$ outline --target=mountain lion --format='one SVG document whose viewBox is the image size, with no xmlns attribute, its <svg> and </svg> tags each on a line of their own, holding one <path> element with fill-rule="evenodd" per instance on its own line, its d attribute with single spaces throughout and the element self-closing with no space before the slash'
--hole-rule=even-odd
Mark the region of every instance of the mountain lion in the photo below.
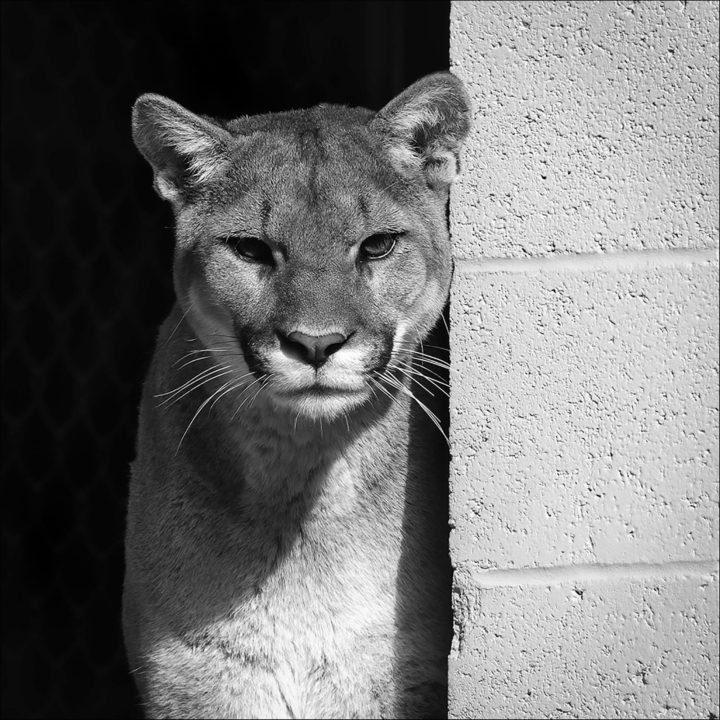
<svg viewBox="0 0 720 720">
<path fill-rule="evenodd" d="M 449 563 L 447 555 L 447 448 L 428 399 L 439 392 L 446 361 L 430 358 L 423 344 L 441 316 L 448 293 L 452 267 L 446 213 L 449 186 L 457 172 L 459 147 L 469 131 L 470 105 L 461 83 L 447 72 L 420 79 L 378 112 L 334 105 L 222 121 L 193 114 L 165 97 L 146 93 L 137 100 L 131 116 L 134 142 L 153 168 L 155 190 L 173 205 L 176 223 L 174 281 L 177 303 L 160 331 L 141 402 L 136 458 L 132 465 L 127 526 L 123 621 L 127 653 L 148 717 L 320 718 L 439 717 L 446 713 L 446 672 L 451 632 Z"/>
</svg>

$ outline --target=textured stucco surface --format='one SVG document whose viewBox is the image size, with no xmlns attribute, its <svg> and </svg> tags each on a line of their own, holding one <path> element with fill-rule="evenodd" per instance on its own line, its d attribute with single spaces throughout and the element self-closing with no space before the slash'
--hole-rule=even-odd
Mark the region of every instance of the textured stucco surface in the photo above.
<svg viewBox="0 0 720 720">
<path fill-rule="evenodd" d="M 463 326 L 452 345 L 451 412 L 455 485 L 450 509 L 458 529 L 451 531 L 451 550 L 456 561 L 473 560 L 485 567 L 519 567 L 598 562 L 655 562 L 718 558 L 718 367 L 717 301 L 718 265 L 715 261 L 678 267 L 535 273 L 466 272 L 459 266 L 452 291 L 453 327 Z"/>
<path fill-rule="evenodd" d="M 461 646 L 450 659 L 450 674 L 456 678 L 451 687 L 450 703 L 455 717 L 472 718 L 574 717 L 595 718 L 708 718 L 718 710 L 718 638 L 713 620 L 718 614 L 718 586 L 716 573 L 704 577 L 636 580 L 622 579 L 524 587 L 501 587 L 479 590 L 466 610 L 473 615 L 468 631 L 455 643 Z"/>
<path fill-rule="evenodd" d="M 454 228 L 457 257 L 472 257 L 478 254 L 515 256 L 624 249 L 714 246 L 718 225 L 718 87 L 716 81 L 718 58 L 718 2 L 597 2 L 453 2 L 451 20 L 451 58 L 453 71 L 466 82 L 474 102 L 475 128 L 464 157 L 464 180 L 456 189 Z"/>
<path fill-rule="evenodd" d="M 449 664 L 449 717 L 718 717 L 718 280 L 718 2 L 536 2 L 453 2 L 451 13 L 451 69 L 466 83 L 473 103 L 475 126 L 464 152 L 461 175 L 452 190 L 450 220 L 456 263 L 451 299 L 451 554 L 454 566 L 455 638 Z"/>
</svg>

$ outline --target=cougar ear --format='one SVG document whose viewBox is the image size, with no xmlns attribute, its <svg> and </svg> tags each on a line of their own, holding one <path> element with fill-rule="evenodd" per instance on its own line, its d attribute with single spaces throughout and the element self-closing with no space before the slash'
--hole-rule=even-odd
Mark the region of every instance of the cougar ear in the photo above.
<svg viewBox="0 0 720 720">
<path fill-rule="evenodd" d="M 459 150 L 469 131 L 471 123 L 471 110 L 469 98 L 460 80 L 448 72 L 439 72 L 420 79 L 404 91 L 383 108 L 370 123 L 370 129 L 382 135 L 393 164 L 398 171 L 404 174 L 423 173 L 427 182 L 433 188 L 445 187 L 453 181 L 459 169 Z"/>
<path fill-rule="evenodd" d="M 185 190 L 191 186 L 206 182 L 219 173 L 227 161 L 227 152 L 233 139 L 229 132 L 209 120 L 193 114 L 177 103 L 163 96 L 154 94 L 144 94 L 135 102 L 132 112 L 132 130 L 134 143 L 153 168 L 155 175 L 154 185 L 160 196 L 174 202 L 181 199 Z"/>
</svg>

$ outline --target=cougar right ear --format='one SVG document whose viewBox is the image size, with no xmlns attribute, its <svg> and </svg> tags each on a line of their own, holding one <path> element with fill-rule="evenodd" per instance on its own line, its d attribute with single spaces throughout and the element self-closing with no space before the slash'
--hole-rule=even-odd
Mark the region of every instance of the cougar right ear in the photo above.
<svg viewBox="0 0 720 720">
<path fill-rule="evenodd" d="M 454 179 L 458 170 L 460 148 L 469 132 L 471 123 L 471 108 L 469 98 L 460 80 L 448 72 L 438 72 L 420 79 L 404 91 L 381 110 L 370 123 L 370 129 L 382 136 L 393 165 L 400 173 L 413 176 L 420 173 L 432 188 L 446 188 Z"/>
<path fill-rule="evenodd" d="M 232 142 L 232 135 L 218 125 L 187 110 L 177 103 L 163 96 L 154 94 L 143 94 L 134 104 L 132 112 L 132 131 L 135 144 L 153 168 L 155 175 L 154 185 L 160 196 L 173 202 L 181 200 L 184 189 L 205 182 L 220 173 L 227 161 L 227 152 Z"/>
</svg>

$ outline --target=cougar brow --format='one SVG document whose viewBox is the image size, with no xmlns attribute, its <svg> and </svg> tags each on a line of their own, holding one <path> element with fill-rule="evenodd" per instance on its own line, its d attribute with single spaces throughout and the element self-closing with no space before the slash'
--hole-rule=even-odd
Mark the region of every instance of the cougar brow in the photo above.
<svg viewBox="0 0 720 720">
<path fill-rule="evenodd" d="M 298 141 L 301 160 L 309 165 L 308 187 L 310 203 L 315 204 L 319 201 L 318 172 L 318 167 L 319 163 L 325 160 L 327 155 L 320 139 L 320 129 L 317 125 L 301 130 L 298 135 Z"/>
<path fill-rule="evenodd" d="M 261 217 L 261 229 L 262 237 L 268 237 L 267 227 L 268 228 L 269 219 L 271 208 L 271 203 L 267 198 L 263 198 L 260 211 Z"/>
</svg>

